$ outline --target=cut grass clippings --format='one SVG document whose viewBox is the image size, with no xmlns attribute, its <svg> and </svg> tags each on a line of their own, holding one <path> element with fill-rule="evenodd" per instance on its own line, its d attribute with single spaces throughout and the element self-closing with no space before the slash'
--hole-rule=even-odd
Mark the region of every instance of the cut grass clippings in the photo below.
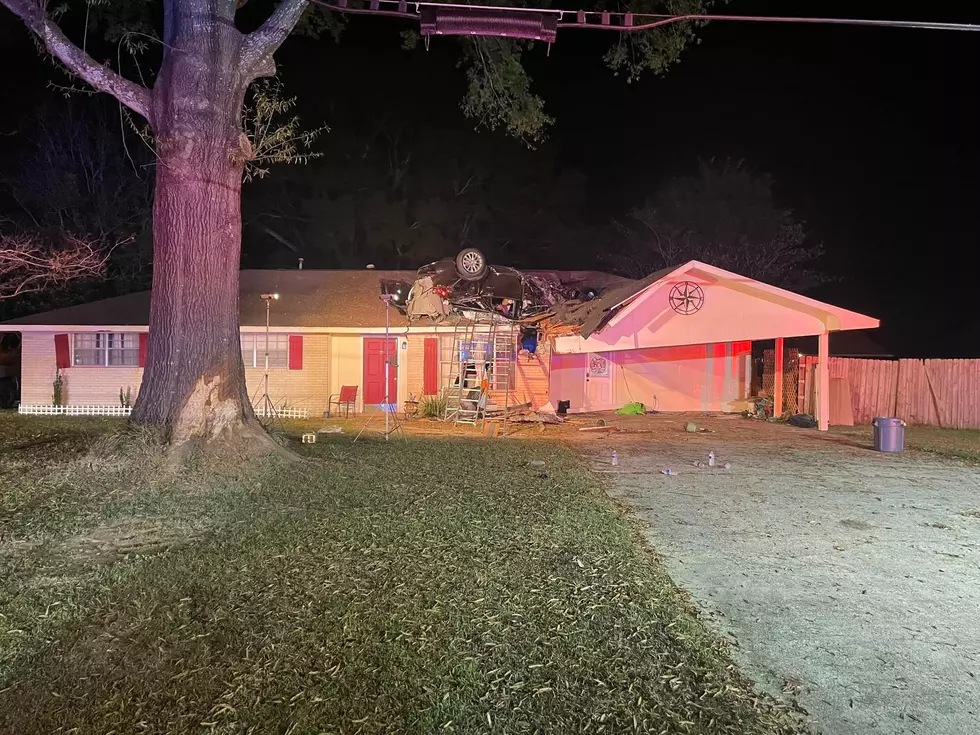
<svg viewBox="0 0 980 735">
<path fill-rule="evenodd" d="M 569 450 L 550 442 L 426 439 L 352 441 L 343 434 L 296 446 L 310 461 L 285 464 L 270 459 L 248 467 L 159 472 L 145 459 L 92 467 L 77 449 L 61 453 L 47 447 L 38 467 L 1 437 L 0 469 L 16 462 L 27 478 L 0 488 L 0 730 L 4 733 L 449 733 L 807 733 L 797 712 L 754 691 L 630 527 Z M 67 421 L 32 425 L 76 447 L 75 423 Z M 0 416 L 0 434 L 15 435 L 33 421 Z"/>
</svg>

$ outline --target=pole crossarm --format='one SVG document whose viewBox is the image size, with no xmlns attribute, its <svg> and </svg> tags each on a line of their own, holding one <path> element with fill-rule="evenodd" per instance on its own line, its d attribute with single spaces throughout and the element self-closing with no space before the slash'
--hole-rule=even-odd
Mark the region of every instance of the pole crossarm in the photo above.
<svg viewBox="0 0 980 735">
<path fill-rule="evenodd" d="M 434 35 L 509 37 L 553 43 L 559 29 L 602 30 L 623 33 L 648 31 L 678 23 L 733 22 L 857 26 L 967 32 L 980 32 L 980 25 L 961 23 L 861 18 L 786 16 L 761 16 L 710 14 L 652 14 L 604 11 L 564 10 L 546 8 L 493 6 L 394 0 L 311 0 L 316 4 L 338 13 L 395 17 L 418 22 L 421 35 L 427 40 Z"/>
</svg>

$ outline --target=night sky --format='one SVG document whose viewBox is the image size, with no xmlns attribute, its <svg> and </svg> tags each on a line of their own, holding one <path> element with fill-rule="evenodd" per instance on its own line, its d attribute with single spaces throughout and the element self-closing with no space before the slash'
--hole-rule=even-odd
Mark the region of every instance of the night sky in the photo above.
<svg viewBox="0 0 980 735">
<path fill-rule="evenodd" d="M 663 79 L 650 76 L 630 85 L 612 75 L 601 61 L 603 39 L 597 34 L 562 30 L 548 58 L 541 47 L 530 54 L 528 66 L 557 123 L 550 136 L 563 164 L 580 169 L 587 177 L 590 216 L 600 220 L 622 215 L 673 174 L 689 172 L 700 157 L 734 157 L 774 176 L 779 203 L 794 210 L 828 249 L 821 268 L 838 280 L 811 295 L 882 318 L 879 342 L 907 356 L 980 356 L 980 316 L 973 304 L 978 291 L 980 227 L 976 213 L 980 198 L 980 117 L 976 100 L 980 82 L 980 34 L 885 29 L 715 23 L 700 31 L 701 39 Z M 299 95 L 303 120 L 316 125 L 318 115 L 329 117 L 332 101 L 381 94 L 392 84 L 413 96 L 425 116 L 442 124 L 472 127 L 457 109 L 464 85 L 449 39 L 434 39 L 432 51 L 402 52 L 397 30 L 406 26 L 384 20 L 354 20 L 339 46 L 328 40 L 291 39 L 279 54 L 282 77 L 290 93 Z M 0 61 L 8 71 L 0 77 L 0 93 L 8 105 L 0 117 L 0 133 L 16 128 L 18 111 L 32 106 L 44 94 L 46 69 L 5 11 L 0 18 Z M 885 4 L 869 0 L 772 2 L 733 0 L 723 10 L 735 14 L 794 14 L 883 17 Z M 980 9 L 942 13 L 923 3 L 906 11 L 889 2 L 888 17 L 980 23 Z M 0 154 L 9 155 L 17 136 L 0 139 Z M 590 253 L 577 253 L 576 266 L 590 259 Z M 12 74 L 8 54 L 19 59 Z"/>
</svg>

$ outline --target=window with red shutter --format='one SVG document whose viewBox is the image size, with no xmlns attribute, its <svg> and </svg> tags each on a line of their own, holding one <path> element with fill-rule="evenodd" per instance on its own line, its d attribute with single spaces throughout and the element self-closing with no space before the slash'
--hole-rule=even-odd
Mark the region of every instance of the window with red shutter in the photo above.
<svg viewBox="0 0 980 735">
<path fill-rule="evenodd" d="M 304 339 L 302 335 L 289 335 L 289 351 L 288 366 L 289 370 L 303 370 L 303 347 Z"/>
<path fill-rule="evenodd" d="M 59 369 L 66 369 L 71 367 L 71 359 L 69 338 L 69 334 L 55 334 L 54 338 L 56 361 L 56 367 Z"/>
</svg>

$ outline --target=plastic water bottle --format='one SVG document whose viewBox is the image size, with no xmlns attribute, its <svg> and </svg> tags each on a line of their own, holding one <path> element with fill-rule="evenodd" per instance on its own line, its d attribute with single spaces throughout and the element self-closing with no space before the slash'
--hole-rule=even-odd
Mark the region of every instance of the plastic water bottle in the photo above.
<svg viewBox="0 0 980 735">
<path fill-rule="evenodd" d="M 714 467 L 715 465 L 715 459 L 716 457 L 714 452 L 710 450 L 708 457 L 708 466 L 710 467 Z"/>
<path fill-rule="evenodd" d="M 618 453 L 614 451 L 612 454 L 611 461 L 611 465 L 614 466 L 618 466 L 619 462 L 619 458 Z"/>
</svg>

